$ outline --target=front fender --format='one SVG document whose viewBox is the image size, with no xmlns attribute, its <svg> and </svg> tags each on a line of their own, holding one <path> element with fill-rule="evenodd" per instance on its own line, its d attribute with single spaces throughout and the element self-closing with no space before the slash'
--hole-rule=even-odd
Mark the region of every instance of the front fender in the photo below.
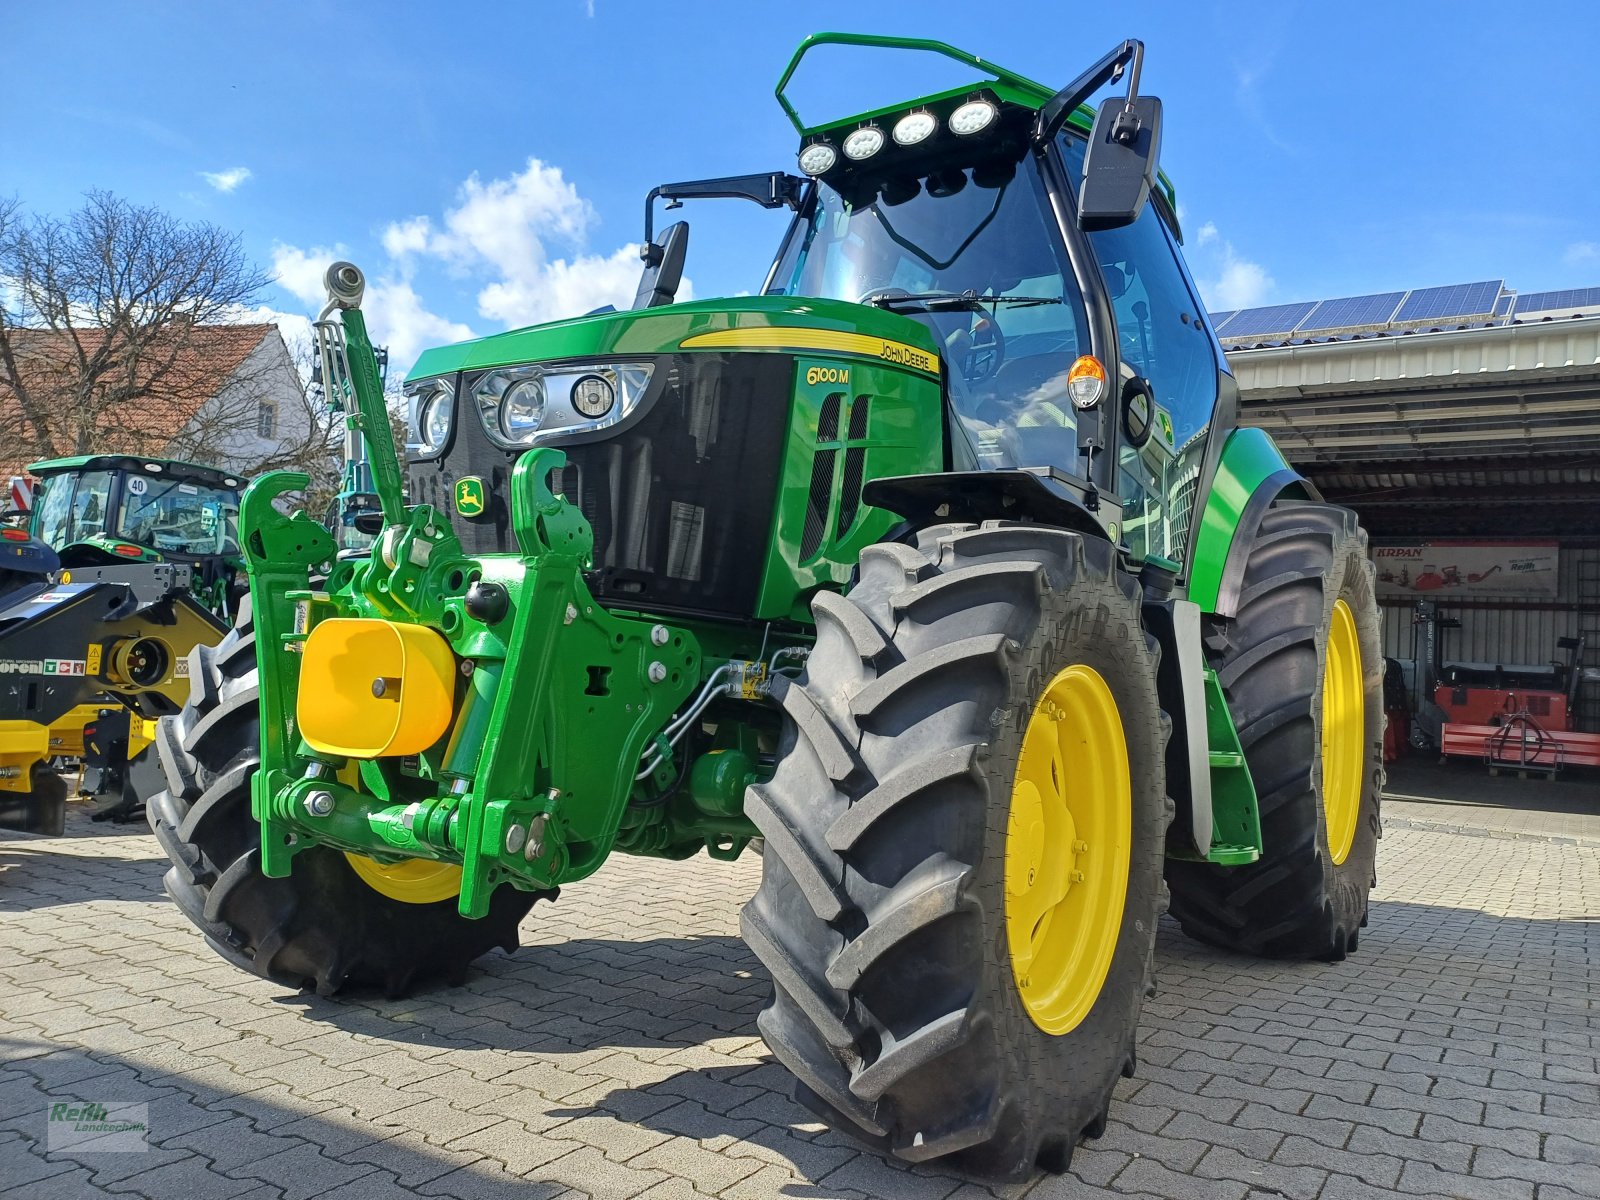
<svg viewBox="0 0 1600 1200">
<path fill-rule="evenodd" d="M 1237 611 L 1244 561 L 1264 514 L 1278 497 L 1313 500 L 1322 499 L 1316 488 L 1290 466 L 1268 433 L 1256 428 L 1238 428 L 1229 433 L 1200 517 L 1188 578 L 1186 598 L 1208 613 L 1232 617 Z"/>
</svg>

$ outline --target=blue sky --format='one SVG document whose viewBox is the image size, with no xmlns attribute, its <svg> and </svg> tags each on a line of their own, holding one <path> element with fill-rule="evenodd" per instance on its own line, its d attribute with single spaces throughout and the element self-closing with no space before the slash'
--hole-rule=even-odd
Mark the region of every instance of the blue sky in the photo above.
<svg viewBox="0 0 1600 1200">
<path fill-rule="evenodd" d="M 1147 41 L 1145 88 L 1166 102 L 1163 165 L 1178 189 L 1192 267 L 1213 309 L 1501 277 L 1522 291 L 1600 283 L 1600 6 L 1589 3 L 1073 4 L 1043 0 L 793 5 L 754 0 L 667 4 L 612 0 L 533 0 L 519 5 L 152 3 L 11 4 L 5 13 L 7 118 L 0 128 L 0 187 L 37 212 L 65 212 L 95 186 L 240 231 L 251 254 L 280 281 L 263 297 L 273 311 L 302 315 L 312 307 L 321 266 L 335 251 L 361 264 L 375 282 L 367 306 L 375 331 L 405 363 L 425 346 L 583 310 L 632 293 L 644 192 L 668 180 L 793 166 L 797 139 L 770 93 L 798 39 L 823 27 L 941 37 L 1045 82 L 1059 85 L 1126 35 Z M 700 298 L 758 287 L 784 218 L 734 201 L 685 208 L 693 229 L 688 274 Z M 837 116 L 937 81 L 895 56 L 874 65 L 841 50 L 802 68 L 800 99 Z"/>
</svg>

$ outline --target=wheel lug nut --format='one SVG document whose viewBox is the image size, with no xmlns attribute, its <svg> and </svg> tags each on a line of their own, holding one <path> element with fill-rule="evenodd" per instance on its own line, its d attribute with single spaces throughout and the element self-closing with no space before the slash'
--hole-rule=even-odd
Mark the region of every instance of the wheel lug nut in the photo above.
<svg viewBox="0 0 1600 1200">
<path fill-rule="evenodd" d="M 1073 842 L 1073 848 L 1074 852 L 1080 854 L 1085 852 L 1088 848 L 1087 842 L 1080 840 Z"/>
<path fill-rule="evenodd" d="M 1071 881 L 1074 883 L 1079 883 L 1083 882 L 1085 877 L 1083 871 L 1072 871 L 1070 877 Z"/>
</svg>

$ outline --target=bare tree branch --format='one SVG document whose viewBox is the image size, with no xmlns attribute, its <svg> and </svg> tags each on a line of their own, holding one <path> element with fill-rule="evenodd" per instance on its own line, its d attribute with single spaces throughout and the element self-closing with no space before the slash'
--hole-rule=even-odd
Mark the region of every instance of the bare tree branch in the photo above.
<svg viewBox="0 0 1600 1200">
<path fill-rule="evenodd" d="M 198 327 L 227 322 L 254 300 L 268 279 L 247 258 L 237 235 L 204 222 L 184 222 L 156 208 L 138 205 L 97 190 L 68 218 L 24 217 L 16 200 L 0 202 L 0 439 L 17 454 L 44 457 L 103 448 L 109 439 L 126 448 L 156 453 L 184 427 L 217 386 Z"/>
</svg>

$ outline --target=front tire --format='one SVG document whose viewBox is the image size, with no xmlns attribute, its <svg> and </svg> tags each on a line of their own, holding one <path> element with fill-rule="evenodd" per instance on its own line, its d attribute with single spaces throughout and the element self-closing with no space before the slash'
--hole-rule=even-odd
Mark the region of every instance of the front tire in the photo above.
<svg viewBox="0 0 1600 1200">
<path fill-rule="evenodd" d="M 220 955 L 237 966 L 278 983 L 329 995 L 343 988 L 377 987 L 394 999 L 433 981 L 461 983 L 471 962 L 497 945 L 510 954 L 518 948 L 517 926 L 539 896 L 502 886 L 493 893 L 489 914 L 479 921 L 460 916 L 454 898 L 428 903 L 406 903 L 386 896 L 364 882 L 342 852 L 317 846 L 296 855 L 288 878 L 267 878 L 260 869 L 260 828 L 251 813 L 251 782 L 260 760 L 259 705 L 254 632 L 247 603 L 236 627 L 217 647 L 196 647 L 190 654 L 191 699 L 179 715 L 161 720 L 156 743 L 168 786 L 147 801 L 148 822 L 172 863 L 164 880 L 166 891 Z"/>
<path fill-rule="evenodd" d="M 993 523 L 925 530 L 915 547 L 884 543 L 863 553 L 859 581 L 847 597 L 821 593 L 813 604 L 819 636 L 803 677 L 781 689 L 787 719 L 774 778 L 749 790 L 746 809 L 765 837 L 762 884 L 741 917 L 746 940 L 774 977 L 774 996 L 757 1021 L 770 1050 L 798 1076 L 798 1098 L 835 1126 L 912 1162 L 941 1158 L 986 1177 L 1022 1178 L 1038 1165 L 1063 1171 L 1078 1140 L 1101 1132 L 1116 1080 L 1134 1069 L 1134 1034 L 1150 978 L 1156 921 L 1165 904 L 1161 849 L 1172 810 L 1163 790 L 1165 722 L 1156 694 L 1157 648 L 1140 625 L 1138 585 L 1118 568 L 1113 547 L 1068 531 Z M 1103 787 L 1079 787 L 1102 767 Z"/>
<path fill-rule="evenodd" d="M 1383 725 L 1381 634 L 1366 536 L 1349 510 L 1321 503 L 1281 502 L 1266 513 L 1248 557 L 1237 616 L 1214 625 L 1207 640 L 1207 655 L 1222 684 L 1259 801 L 1263 854 L 1255 864 L 1229 868 L 1174 859 L 1167 864 L 1173 914 L 1188 935 L 1214 945 L 1258 956 L 1339 960 L 1357 948 L 1360 928 L 1366 924 L 1380 827 Z"/>
</svg>

